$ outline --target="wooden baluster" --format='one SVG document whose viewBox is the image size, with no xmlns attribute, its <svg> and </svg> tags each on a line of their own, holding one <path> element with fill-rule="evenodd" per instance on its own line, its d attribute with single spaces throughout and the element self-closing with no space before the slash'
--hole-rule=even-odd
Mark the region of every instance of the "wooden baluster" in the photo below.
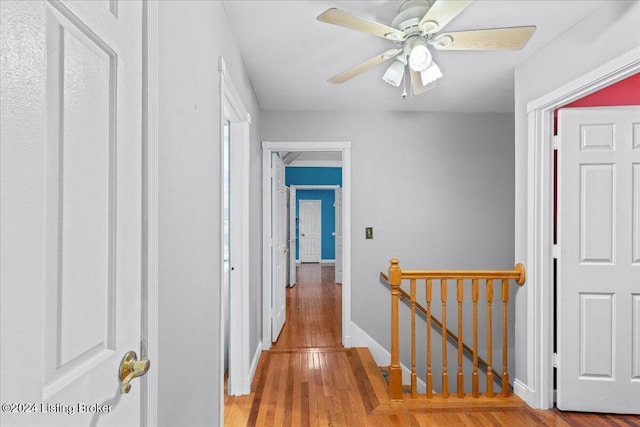
<svg viewBox="0 0 640 427">
<path fill-rule="evenodd" d="M 502 380 L 501 384 L 502 392 L 502 397 L 508 397 L 509 393 L 509 385 L 508 362 L 508 335 L 507 337 L 508 329 L 507 308 L 509 297 L 509 279 L 502 279 L 502 292 L 503 314 L 503 338 L 502 336 L 503 358 Z"/>
<path fill-rule="evenodd" d="M 478 312 L 478 302 L 479 292 L 478 279 L 472 279 L 473 319 L 473 365 L 472 388 L 472 393 L 473 397 L 479 397 L 479 387 L 478 364 L 478 322 L 477 318 Z"/>
<path fill-rule="evenodd" d="M 426 279 L 426 298 L 427 320 L 427 326 L 426 324 L 427 332 L 427 362 L 426 385 L 426 390 L 427 398 L 433 398 L 433 388 L 432 365 L 432 353 L 431 330 L 431 319 L 432 315 L 431 311 L 432 291 L 432 279 Z"/>
<path fill-rule="evenodd" d="M 464 377 L 462 365 L 463 363 L 463 295 L 464 297 L 463 287 L 464 283 L 463 279 L 457 279 L 457 291 L 458 313 L 458 362 L 457 385 L 457 397 L 461 398 L 465 396 L 464 387 Z"/>
<path fill-rule="evenodd" d="M 398 259 L 391 259 L 389 271 L 389 281 L 391 288 L 391 362 L 389 368 L 389 386 L 390 398 L 393 400 L 403 400 L 402 381 L 402 372 L 400 364 L 400 357 L 399 352 L 400 348 L 399 335 L 399 316 L 398 312 L 399 298 L 400 293 L 399 290 L 402 278 Z"/>
<path fill-rule="evenodd" d="M 493 291 L 493 279 L 487 279 L 486 282 L 487 315 L 487 382 L 486 389 L 487 387 L 486 395 L 489 397 L 494 397 L 493 384 L 492 350 L 492 313 Z"/>
<path fill-rule="evenodd" d="M 411 315 L 411 394 L 412 398 L 417 398 L 417 387 L 416 364 L 416 336 L 415 332 L 416 316 L 416 279 L 411 279 L 410 284 Z"/>
<path fill-rule="evenodd" d="M 442 360 L 442 398 L 449 398 L 448 382 L 447 361 L 447 336 L 446 332 L 447 328 L 446 323 L 447 284 L 447 279 L 443 278 L 441 281 L 441 292 L 442 314 Z"/>
</svg>

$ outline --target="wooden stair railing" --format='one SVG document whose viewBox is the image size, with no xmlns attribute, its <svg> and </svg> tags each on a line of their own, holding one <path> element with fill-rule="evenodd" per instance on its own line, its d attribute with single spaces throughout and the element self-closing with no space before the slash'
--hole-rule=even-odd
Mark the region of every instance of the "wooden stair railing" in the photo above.
<svg viewBox="0 0 640 427">
<path fill-rule="evenodd" d="M 471 351 L 473 356 L 472 397 L 480 397 L 478 366 L 480 359 L 486 367 L 486 397 L 494 397 L 493 385 L 494 377 L 492 346 L 492 310 L 494 286 L 494 280 L 501 280 L 502 318 L 502 355 L 501 394 L 506 398 L 509 393 L 509 384 L 507 342 L 508 323 L 507 318 L 507 306 L 509 298 L 509 280 L 513 279 L 520 287 L 524 284 L 526 275 L 524 266 L 518 263 L 513 270 L 427 270 L 401 271 L 398 259 L 392 259 L 388 276 L 381 272 L 381 277 L 390 284 L 391 292 L 391 362 L 389 368 L 389 392 L 392 400 L 403 400 L 402 373 L 400 362 L 399 316 L 398 304 L 401 297 L 409 298 L 411 307 L 411 396 L 417 398 L 416 349 L 415 316 L 417 307 L 427 315 L 426 398 L 433 398 L 431 323 L 432 321 L 442 328 L 442 398 L 448 398 L 447 336 L 453 337 L 458 344 L 457 385 L 456 395 L 464 398 L 463 350 L 469 348 L 463 342 L 463 321 L 464 281 L 471 280 L 471 291 L 473 307 L 473 347 Z M 480 280 L 484 280 L 487 309 L 487 361 L 482 360 L 478 355 L 478 309 Z M 447 292 L 447 282 L 456 279 L 456 296 L 458 311 L 458 332 L 457 336 L 446 327 Z M 442 322 L 437 321 L 432 315 L 431 311 L 433 280 L 440 280 L 440 296 L 442 307 Z M 425 290 L 426 310 L 416 302 L 417 280 L 425 280 Z M 409 294 L 399 287 L 404 279 L 409 279 L 411 288 Z"/>
<path fill-rule="evenodd" d="M 462 342 L 463 351 L 469 356 L 473 358 L 474 356 L 477 363 L 478 367 L 483 369 L 486 372 L 488 365 L 486 361 L 476 353 L 466 343 Z M 442 331 L 443 327 L 442 322 L 432 314 L 430 318 L 427 317 L 428 313 L 426 308 L 416 301 L 415 303 L 415 307 L 424 317 L 425 321 L 431 322 Z M 404 301 L 411 306 L 411 301 L 410 294 L 400 287 L 399 289 L 400 295 L 400 301 Z M 458 336 L 451 329 L 447 328 L 445 330 L 449 340 L 455 343 L 458 343 Z M 500 374 L 493 367 L 493 377 L 495 382 L 501 384 L 502 378 Z M 387 274 L 381 272 L 380 276 L 388 285 L 389 283 Z M 477 311 L 477 306 L 475 308 Z"/>
</svg>

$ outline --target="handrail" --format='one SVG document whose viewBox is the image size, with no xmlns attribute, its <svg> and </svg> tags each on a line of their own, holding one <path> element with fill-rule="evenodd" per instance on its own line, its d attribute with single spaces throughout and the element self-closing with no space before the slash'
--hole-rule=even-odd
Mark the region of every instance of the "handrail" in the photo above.
<svg viewBox="0 0 640 427">
<path fill-rule="evenodd" d="M 518 285 L 524 285 L 526 278 L 526 274 L 524 266 L 520 263 L 517 263 L 513 270 L 402 270 L 402 279 L 484 279 L 488 277 L 494 279 L 514 279 Z"/>
<path fill-rule="evenodd" d="M 457 343 L 457 397 L 464 397 L 463 351 L 470 351 L 473 356 L 472 391 L 473 397 L 480 397 L 478 367 L 482 360 L 486 367 L 486 397 L 494 397 L 493 385 L 494 379 L 500 379 L 503 397 L 509 396 L 508 349 L 507 339 L 508 321 L 507 311 L 509 296 L 509 280 L 513 280 L 522 287 L 526 279 L 525 267 L 519 263 L 511 270 L 401 270 L 397 259 L 391 259 L 388 276 L 381 272 L 381 277 L 390 284 L 391 292 L 391 361 L 389 367 L 389 392 L 392 400 L 401 400 L 403 396 L 400 360 L 399 323 L 398 300 L 402 298 L 409 298 L 411 306 L 411 397 L 417 397 L 416 352 L 416 337 L 415 324 L 416 308 L 427 316 L 427 362 L 426 393 L 428 399 L 433 395 L 433 378 L 431 362 L 431 320 L 442 329 L 442 397 L 449 397 L 449 378 L 447 358 L 447 338 L 453 338 Z M 492 309 L 494 298 L 494 281 L 501 282 L 502 322 L 502 376 L 498 375 L 493 368 Z M 480 280 L 484 281 L 487 323 L 487 361 L 478 358 L 478 306 L 480 291 Z M 469 349 L 463 342 L 463 308 L 465 280 L 471 280 L 471 290 L 473 306 L 473 349 Z M 446 320 L 448 282 L 454 278 L 457 283 L 456 290 L 458 330 L 457 335 L 447 329 Z M 440 298 L 442 306 L 442 322 L 434 318 L 431 311 L 433 279 L 440 282 Z M 416 302 L 417 280 L 425 280 L 426 309 Z M 400 287 L 404 279 L 410 279 L 411 293 L 406 292 Z"/>
<path fill-rule="evenodd" d="M 403 289 L 399 287 L 401 298 L 405 303 L 410 304 L 410 295 Z M 459 339 L 455 333 L 448 328 L 446 328 L 446 334 L 451 340 L 457 342 Z M 442 332 L 443 329 L 443 324 L 439 319 L 432 314 L 431 319 Z M 481 357 L 477 355 L 478 364 L 484 367 L 484 371 L 488 370 L 488 363 Z M 494 375 L 494 382 L 500 383 L 502 379 L 501 375 L 496 370 L 492 368 L 492 371 Z M 418 302 L 415 303 L 416 308 L 426 316 L 428 315 L 426 308 Z M 464 351 L 473 356 L 473 349 L 463 342 L 462 344 Z M 389 284 L 388 276 L 381 272 L 379 277 Z M 510 387 L 512 389 L 511 384 Z"/>
</svg>

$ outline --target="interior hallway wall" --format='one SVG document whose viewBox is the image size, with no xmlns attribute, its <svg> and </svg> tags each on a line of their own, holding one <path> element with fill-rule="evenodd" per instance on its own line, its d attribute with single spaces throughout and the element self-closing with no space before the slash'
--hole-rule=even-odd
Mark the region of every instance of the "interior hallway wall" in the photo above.
<svg viewBox="0 0 640 427">
<path fill-rule="evenodd" d="M 390 258 L 397 257 L 405 269 L 478 268 L 513 269 L 514 142 L 513 115 L 506 113 L 465 114 L 458 113 L 366 112 L 284 112 L 262 111 L 261 134 L 266 141 L 352 141 L 352 317 L 354 322 L 382 345 L 389 349 L 390 337 L 390 291 L 379 282 L 379 272 L 387 270 Z M 373 227 L 374 240 L 365 240 L 365 227 Z"/>
<path fill-rule="evenodd" d="M 159 12 L 159 319 L 159 360 L 153 361 L 159 380 L 158 421 L 161 426 L 194 426 L 217 425 L 222 409 L 219 404 L 222 374 L 219 370 L 220 356 L 220 262 L 221 258 L 220 153 L 220 103 L 218 57 L 224 56 L 228 72 L 252 118 L 250 160 L 251 175 L 250 242 L 261 239 L 261 152 L 258 132 L 260 111 L 252 87 L 233 38 L 221 3 L 208 1 L 165 1 L 158 2 Z M 259 245 L 250 247 L 251 342 L 250 347 L 254 351 L 260 339 L 261 299 L 261 255 Z M 185 368 L 185 362 L 196 358 L 203 363 L 196 369 Z"/>
</svg>

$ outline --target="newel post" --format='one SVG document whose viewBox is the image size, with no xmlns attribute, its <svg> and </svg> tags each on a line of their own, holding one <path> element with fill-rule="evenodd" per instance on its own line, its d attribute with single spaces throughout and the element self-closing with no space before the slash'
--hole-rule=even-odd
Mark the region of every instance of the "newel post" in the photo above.
<svg viewBox="0 0 640 427">
<path fill-rule="evenodd" d="M 400 364 L 400 350 L 399 327 L 399 303 L 401 279 L 401 271 L 398 259 L 391 259 L 389 270 L 389 281 L 391 288 L 391 360 L 389 368 L 389 384 L 390 398 L 393 400 L 403 400 L 402 381 L 402 372 Z"/>
</svg>

